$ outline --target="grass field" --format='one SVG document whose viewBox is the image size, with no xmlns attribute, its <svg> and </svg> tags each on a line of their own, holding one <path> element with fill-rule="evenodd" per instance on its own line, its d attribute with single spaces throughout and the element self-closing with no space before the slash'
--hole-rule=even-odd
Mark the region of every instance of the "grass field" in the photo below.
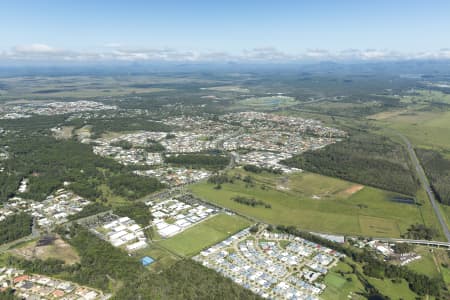
<svg viewBox="0 0 450 300">
<path fill-rule="evenodd" d="M 448 134 L 448 130 L 450 127 L 450 112 L 430 111 L 416 111 L 413 110 L 395 115 L 378 122 L 381 125 L 386 128 L 391 128 L 404 134 L 416 147 L 427 148 L 432 148 L 440 151 L 444 153 L 450 151 L 450 134 Z"/>
<path fill-rule="evenodd" d="M 419 273 L 424 274 L 430 277 L 439 277 L 440 275 L 440 270 L 438 266 L 436 264 L 434 255 L 431 251 L 430 253 L 430 248 L 422 247 L 416 247 L 415 252 L 416 252 L 422 256 L 422 258 L 407 265 L 409 266 L 407 267 Z"/>
<path fill-rule="evenodd" d="M 277 95 L 273 95 L 275 96 L 258 97 L 248 98 L 243 100 L 239 102 L 239 105 L 248 107 L 257 108 L 262 108 L 285 107 L 297 104 L 296 99 L 288 96 Z"/>
<path fill-rule="evenodd" d="M 180 259 L 180 258 L 175 255 L 167 250 L 158 246 L 154 244 L 150 244 L 150 246 L 135 253 L 136 257 L 140 258 L 148 256 L 154 259 L 154 262 L 148 266 L 148 269 L 155 272 L 159 272 L 171 266 Z"/>
<path fill-rule="evenodd" d="M 187 257 L 195 255 L 203 249 L 215 244 L 225 239 L 229 236 L 249 226 L 252 223 L 238 216 L 232 216 L 225 214 L 219 214 L 192 227 L 178 234 L 171 238 L 157 242 L 159 246 L 166 248 L 182 256 L 187 256 Z"/>
<path fill-rule="evenodd" d="M 352 269 L 349 265 L 350 260 L 347 258 L 346 260 L 342 261 L 325 276 L 324 281 L 327 287 L 321 297 L 321 299 L 327 300 L 362 299 L 367 299 L 359 294 L 364 292 L 364 287 L 356 275 L 352 273 Z M 404 280 L 399 283 L 394 283 L 389 279 L 378 279 L 364 276 L 367 281 L 374 286 L 386 296 L 390 299 L 416 299 L 417 295 L 409 289 L 408 283 Z M 361 265 L 353 261 L 351 263 L 357 266 L 358 271 L 362 274 L 362 270 Z M 340 274 L 342 271 L 343 275 Z"/>
<path fill-rule="evenodd" d="M 355 294 L 364 292 L 364 288 L 363 286 L 355 274 L 346 274 L 342 276 L 337 272 L 341 271 L 347 273 L 352 270 L 348 264 L 343 262 L 339 262 L 337 266 L 334 268 L 325 276 L 324 281 L 327 287 L 324 292 L 321 296 L 321 299 L 327 300 L 364 299 L 366 298 Z M 350 294 L 353 298 L 348 298 Z"/>
<path fill-rule="evenodd" d="M 295 174 L 287 178 L 283 175 L 279 176 L 264 173 L 256 175 L 237 170 L 242 176 L 247 175 L 253 176 L 254 187 L 247 187 L 241 180 L 235 180 L 233 184 L 223 184 L 221 190 L 215 190 L 213 185 L 204 182 L 193 185 L 190 188 L 194 194 L 206 200 L 231 209 L 265 222 L 273 224 L 294 225 L 304 229 L 324 232 L 370 236 L 385 236 L 398 237 L 413 223 L 421 223 L 423 219 L 418 206 L 398 203 L 389 200 L 397 194 L 369 187 L 363 187 L 345 181 L 309 173 Z M 230 199 L 237 195 L 254 198 L 271 205 L 271 209 L 260 206 L 254 207 L 238 203 Z M 264 185 L 265 189 L 260 188 Z"/>
<path fill-rule="evenodd" d="M 373 285 L 380 291 L 382 291 L 383 295 L 387 296 L 391 299 L 416 299 L 417 295 L 409 289 L 408 283 L 402 279 L 401 283 L 394 283 L 389 279 L 382 279 L 384 280 L 373 278 L 369 278 L 369 282 Z"/>
</svg>

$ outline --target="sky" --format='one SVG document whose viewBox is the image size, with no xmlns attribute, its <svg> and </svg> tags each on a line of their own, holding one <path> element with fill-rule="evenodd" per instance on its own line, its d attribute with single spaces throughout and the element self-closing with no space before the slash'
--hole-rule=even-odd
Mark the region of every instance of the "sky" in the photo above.
<svg viewBox="0 0 450 300">
<path fill-rule="evenodd" d="M 190 1 L 88 0 L 0 0 L 0 61 L 15 60 L 64 60 L 69 61 L 126 60 L 211 61 L 248 60 L 261 61 L 322 60 L 326 59 L 339 60 L 361 59 L 366 60 L 429 58 L 450 58 L 450 0 L 352 0 L 270 1 L 262 0 Z"/>
</svg>

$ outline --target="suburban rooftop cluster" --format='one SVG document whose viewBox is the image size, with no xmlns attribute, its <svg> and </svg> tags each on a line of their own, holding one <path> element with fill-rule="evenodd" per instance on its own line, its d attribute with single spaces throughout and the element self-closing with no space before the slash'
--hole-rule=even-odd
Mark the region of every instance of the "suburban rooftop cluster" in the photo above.
<svg viewBox="0 0 450 300">
<path fill-rule="evenodd" d="M 144 233 L 144 229 L 133 220 L 127 217 L 121 217 L 111 214 L 109 214 L 102 217 L 99 222 L 90 227 L 91 232 L 92 232 L 104 240 L 110 242 L 115 247 L 121 247 L 130 253 L 148 247 L 147 239 Z"/>
<path fill-rule="evenodd" d="M 0 209 L 0 220 L 9 215 L 20 212 L 27 212 L 37 220 L 37 224 L 41 227 L 50 228 L 55 225 L 64 223 L 68 221 L 68 217 L 81 211 L 86 206 L 91 202 L 77 195 L 70 191 L 63 189 L 59 189 L 53 194 L 49 196 L 42 202 L 38 202 L 31 200 L 25 200 L 19 197 L 12 198 L 5 202 L 2 209 Z"/>
<path fill-rule="evenodd" d="M 274 233 L 263 230 L 252 236 L 248 228 L 198 254 L 194 259 L 207 267 L 215 270 L 264 298 L 273 299 L 317 299 L 326 287 L 322 280 L 324 276 L 338 261 L 343 255 L 333 250 L 293 235 Z"/>
<path fill-rule="evenodd" d="M 146 205 L 150 207 L 152 214 L 155 218 L 152 223 L 156 227 L 158 234 L 165 238 L 173 236 L 200 222 L 217 213 L 215 208 L 198 203 L 194 198 L 185 195 L 190 203 L 173 198 L 166 199 L 158 202 L 150 200 L 146 202 Z"/>
<path fill-rule="evenodd" d="M 373 240 L 362 240 L 353 238 L 348 240 L 354 245 L 359 248 L 363 248 L 368 247 L 374 250 L 378 253 L 382 255 L 386 261 L 404 266 L 414 261 L 418 260 L 422 258 L 422 256 L 412 250 L 405 253 L 396 253 L 394 248 L 395 244 L 381 241 L 375 239 Z"/>
<path fill-rule="evenodd" d="M 148 152 L 143 149 L 138 148 L 126 149 L 116 146 L 112 146 L 108 144 L 101 144 L 93 147 L 93 152 L 98 155 L 105 157 L 110 157 L 124 165 L 158 165 L 163 163 L 163 159 L 161 154 L 159 153 Z"/>
<path fill-rule="evenodd" d="M 264 168 L 279 170 L 285 173 L 299 172 L 302 171 L 301 169 L 290 167 L 280 164 L 280 161 L 287 159 L 291 157 L 291 155 L 287 153 L 279 153 L 259 151 L 252 151 L 242 155 L 236 155 L 236 162 L 243 165 L 253 165 Z"/>
<path fill-rule="evenodd" d="M 93 101 L 81 101 L 67 102 L 34 103 L 29 103 L 17 105 L 8 105 L 0 106 L 0 119 L 15 119 L 28 118 L 34 115 L 43 115 L 47 116 L 89 111 L 108 110 L 114 110 L 118 108 L 113 105 L 106 105 L 102 103 Z"/>
<path fill-rule="evenodd" d="M 192 183 L 200 181 L 207 178 L 211 175 L 211 171 L 202 170 L 190 169 L 182 167 L 165 167 L 161 168 L 146 170 L 137 170 L 133 172 L 138 175 L 156 177 L 159 181 L 163 183 L 173 187 Z"/>
<path fill-rule="evenodd" d="M 27 274 L 22 270 L 12 268 L 0 267 L 0 291 L 4 291 L 9 288 L 16 290 L 15 295 L 21 299 L 50 299 L 73 300 L 89 300 L 106 299 L 102 292 L 94 289 L 78 285 L 74 283 L 58 279 L 54 279 L 43 275 Z"/>
</svg>

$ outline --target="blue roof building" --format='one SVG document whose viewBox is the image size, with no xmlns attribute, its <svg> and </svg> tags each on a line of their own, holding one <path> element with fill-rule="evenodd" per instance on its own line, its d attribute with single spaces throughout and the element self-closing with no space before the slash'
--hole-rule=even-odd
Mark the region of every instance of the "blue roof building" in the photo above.
<svg viewBox="0 0 450 300">
<path fill-rule="evenodd" d="M 141 261 L 141 262 L 143 266 L 147 266 L 153 263 L 154 261 L 154 259 L 150 257 L 146 256 L 142 258 Z"/>
</svg>

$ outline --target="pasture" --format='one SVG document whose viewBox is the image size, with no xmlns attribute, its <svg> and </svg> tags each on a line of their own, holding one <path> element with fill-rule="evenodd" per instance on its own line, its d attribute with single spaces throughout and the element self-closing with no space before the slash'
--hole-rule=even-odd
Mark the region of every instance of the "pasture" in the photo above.
<svg viewBox="0 0 450 300">
<path fill-rule="evenodd" d="M 411 111 L 392 116 L 377 122 L 388 130 L 393 129 L 405 135 L 416 147 L 423 148 L 431 148 L 440 151 L 444 154 L 448 154 L 450 150 L 450 136 L 449 132 L 450 124 L 450 112 L 432 111 L 415 111 L 411 110 Z"/>
<path fill-rule="evenodd" d="M 191 191 L 199 197 L 208 201 L 271 224 L 293 225 L 305 230 L 343 234 L 349 234 L 369 236 L 380 236 L 399 237 L 411 224 L 423 222 L 422 214 L 418 206 L 391 201 L 392 197 L 398 196 L 398 194 L 370 187 L 364 187 L 345 181 L 309 173 L 296 174 L 288 176 L 263 173 L 258 175 L 238 170 L 242 176 L 247 175 L 251 176 L 253 181 L 251 186 L 241 180 L 236 180 L 232 183 L 222 184 L 221 189 L 214 189 L 214 185 L 204 182 L 195 184 L 190 187 Z M 261 206 L 250 206 L 236 202 L 231 199 L 237 195 L 262 201 L 270 205 L 271 209 Z M 280 184 L 285 185 L 280 188 Z"/>
</svg>

